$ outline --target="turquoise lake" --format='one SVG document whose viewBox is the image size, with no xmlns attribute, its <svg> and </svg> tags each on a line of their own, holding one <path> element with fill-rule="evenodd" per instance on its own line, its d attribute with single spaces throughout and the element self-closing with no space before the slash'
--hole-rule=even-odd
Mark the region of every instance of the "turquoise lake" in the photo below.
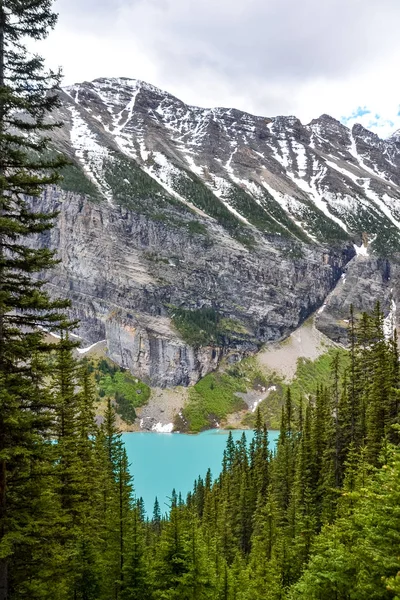
<svg viewBox="0 0 400 600">
<path fill-rule="evenodd" d="M 199 475 L 204 478 L 209 467 L 215 479 L 221 472 L 222 459 L 229 431 L 221 430 L 210 430 L 196 435 L 141 432 L 137 433 L 124 433 L 122 437 L 127 451 L 131 472 L 134 478 L 135 493 L 137 497 L 143 497 L 148 515 L 152 514 L 155 497 L 157 496 L 162 514 L 168 511 L 169 499 L 173 488 L 185 498 L 187 493 L 192 490 L 194 481 Z M 269 435 L 270 449 L 274 448 L 279 432 L 270 430 Z M 236 430 L 231 432 L 235 441 L 240 439 L 243 430 Z M 249 443 L 253 435 L 251 429 L 244 432 Z"/>
</svg>

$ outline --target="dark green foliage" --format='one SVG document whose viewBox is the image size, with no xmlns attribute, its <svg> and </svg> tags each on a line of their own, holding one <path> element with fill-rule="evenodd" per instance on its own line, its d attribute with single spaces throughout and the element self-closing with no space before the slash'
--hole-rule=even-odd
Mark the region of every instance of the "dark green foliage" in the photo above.
<svg viewBox="0 0 400 600">
<path fill-rule="evenodd" d="M 254 239 L 250 231 L 207 187 L 200 179 L 188 171 L 182 171 L 179 175 L 175 175 L 173 185 L 175 190 L 194 205 L 216 219 L 232 236 L 245 245 L 252 247 L 254 244 Z"/>
<path fill-rule="evenodd" d="M 57 91 L 60 79 L 59 74 L 45 73 L 41 57 L 29 54 L 25 46 L 26 41 L 44 39 L 57 20 L 50 0 L 23 3 L 17 0 L 4 0 L 0 5 L 0 598 L 16 597 L 45 598 L 46 573 L 42 571 L 35 577 L 38 564 L 49 558 L 49 563 L 54 565 L 52 543 L 47 550 L 42 542 L 46 535 L 51 537 L 54 532 L 54 514 L 57 510 L 48 475 L 51 468 L 52 453 L 48 440 L 55 408 L 54 399 L 44 385 L 49 370 L 44 355 L 48 350 L 38 326 L 56 328 L 63 318 L 59 311 L 67 306 L 65 302 L 51 301 L 44 289 L 44 281 L 37 279 L 37 274 L 51 268 L 56 262 L 52 252 L 45 249 L 34 250 L 29 247 L 31 236 L 50 230 L 55 215 L 31 211 L 27 198 L 40 196 L 44 186 L 59 182 L 57 169 L 66 163 L 62 158 L 48 159 L 46 155 L 47 135 L 57 124 L 45 124 L 48 113 L 58 105 Z"/>
<path fill-rule="evenodd" d="M 116 411 L 126 423 L 131 424 L 135 421 L 136 417 L 136 412 L 132 402 L 124 395 L 117 391 L 115 394 L 116 406 Z"/>
<path fill-rule="evenodd" d="M 207 235 L 207 230 L 205 226 L 201 223 L 198 221 L 193 220 L 188 222 L 187 226 L 190 234 L 194 234 Z"/>
<path fill-rule="evenodd" d="M 212 373 L 203 378 L 191 391 L 188 404 L 181 410 L 181 416 L 175 424 L 176 428 L 181 431 L 185 431 L 198 432 L 215 426 L 230 413 L 240 410 L 245 409 L 247 405 L 236 393 L 246 391 L 246 385 L 242 382 L 223 373 Z"/>
<path fill-rule="evenodd" d="M 151 177 L 140 168 L 135 161 L 129 160 L 121 155 L 116 154 L 113 159 L 104 165 L 104 176 L 106 181 L 112 189 L 116 200 L 124 204 L 143 200 L 154 197 L 156 202 L 160 201 L 176 203 L 172 197 Z"/>
<path fill-rule="evenodd" d="M 327 219 L 325 214 L 321 211 L 309 200 L 305 201 L 300 213 L 297 217 L 297 220 L 306 224 L 307 230 L 319 240 L 326 243 L 330 242 L 330 243 L 334 244 L 339 241 L 350 241 L 350 236 L 339 225 L 330 219 Z"/>
<path fill-rule="evenodd" d="M 211 307 L 203 307 L 200 309 L 193 310 L 175 307 L 170 307 L 171 316 L 174 324 L 183 339 L 191 346 L 196 347 L 211 345 L 220 346 L 228 345 L 232 339 L 239 338 L 244 335 L 249 335 L 247 330 L 240 322 L 233 319 L 226 319 L 215 309 Z"/>
<path fill-rule="evenodd" d="M 104 391 L 105 395 L 114 397 L 116 401 L 116 410 L 127 423 L 135 421 L 135 408 L 146 404 L 150 395 L 150 388 L 126 371 L 117 370 L 113 375 L 106 375 L 99 380 L 99 389 Z"/>
<path fill-rule="evenodd" d="M 328 387 L 332 385 L 332 362 L 337 354 L 340 358 L 339 362 L 340 378 L 349 362 L 348 351 L 342 348 L 330 348 L 315 360 L 300 358 L 297 363 L 296 375 L 290 385 L 293 401 L 296 407 L 306 400 L 315 396 L 318 386 Z M 263 386 L 270 389 L 267 399 L 259 405 L 263 419 L 271 429 L 279 429 L 280 421 L 280 412 L 289 386 L 282 379 L 274 373 Z M 247 426 L 254 427 L 255 415 L 250 413 L 245 416 L 243 423 Z"/>
<path fill-rule="evenodd" d="M 62 178 L 60 182 L 60 187 L 64 190 L 77 193 L 81 195 L 83 194 L 89 196 L 91 200 L 100 200 L 101 194 L 95 185 L 85 174 L 79 165 L 73 163 L 64 167 L 59 171 Z"/>
<path fill-rule="evenodd" d="M 400 250 L 400 238 L 398 229 L 389 220 L 379 226 L 377 237 L 371 242 L 371 249 L 379 256 L 387 258 L 391 258 L 394 253 L 398 253 Z M 378 230 L 371 227 L 371 232 Z"/>
<path fill-rule="evenodd" d="M 218 327 L 221 317 L 215 309 L 210 307 L 206 307 L 196 310 L 191 310 L 174 307 L 172 310 L 172 319 L 175 326 L 184 340 L 189 344 L 195 347 L 213 344 L 218 345 L 223 343 L 222 337 L 219 331 Z"/>
<path fill-rule="evenodd" d="M 324 527 L 313 548 L 313 555 L 305 572 L 290 594 L 290 598 L 313 600 L 332 597 L 341 600 L 352 598 L 359 600 L 388 600 L 395 597 L 395 591 L 399 592 L 398 577 L 400 562 L 398 550 L 400 546 L 400 522 L 399 517 L 400 483 L 400 449 L 391 447 L 384 467 L 362 482 L 358 476 L 347 501 L 348 507 L 346 514 L 338 519 L 332 527 Z"/>
<path fill-rule="evenodd" d="M 257 367 L 254 359 L 247 359 L 235 365 L 227 367 L 224 373 L 221 369 L 204 377 L 190 390 L 188 402 L 181 412 L 181 416 L 176 419 L 175 427 L 180 431 L 198 432 L 216 425 L 225 419 L 229 413 L 246 409 L 247 405 L 238 393 L 244 393 L 249 390 L 258 389 L 263 386 L 267 387 L 267 382 Z"/>
<path fill-rule="evenodd" d="M 305 383 L 296 392 L 307 396 L 307 401 L 294 403 L 288 388 L 283 406 L 279 440 L 275 456 L 271 458 L 263 427 L 262 411 L 257 410 L 255 436 L 249 448 L 241 441 L 235 444 L 230 436 L 224 454 L 222 475 L 211 485 L 198 478 L 187 502 L 187 509 L 196 511 L 220 587 L 213 598 L 280 599 L 284 597 L 310 599 L 335 598 L 339 600 L 390 599 L 398 588 L 400 524 L 398 519 L 400 450 L 387 442 L 388 437 L 398 444 L 397 431 L 393 426 L 399 420 L 399 366 L 396 340 L 385 341 L 382 332 L 382 317 L 378 305 L 372 315 L 363 315 L 352 327 L 354 339 L 350 346 L 350 357 L 338 351 L 332 351 L 315 370 L 309 365 L 299 380 Z"/>
<path fill-rule="evenodd" d="M 105 359 L 102 359 L 98 362 L 90 363 L 94 372 L 94 376 L 100 397 L 112 397 L 115 401 L 115 410 L 127 424 L 133 423 L 136 417 L 136 413 L 135 408 L 142 406 L 147 403 L 150 396 L 150 388 L 127 371 Z"/>
<path fill-rule="evenodd" d="M 145 214 L 160 220 L 173 221 L 176 217 L 177 211 L 187 218 L 192 216 L 192 211 L 168 192 L 148 174 L 140 168 L 138 164 L 133 159 L 129 159 L 121 154 L 114 153 L 111 160 L 104 162 L 104 177 L 106 182 L 113 191 L 113 198 L 119 204 L 135 209 L 139 209 L 140 214 Z M 174 208 L 174 218 L 169 214 L 171 206 Z M 179 225 L 185 225 L 185 221 L 181 221 Z"/>
<path fill-rule="evenodd" d="M 268 234 L 276 234 L 285 237 L 290 237 L 294 236 L 306 243 L 310 241 L 306 234 L 290 219 L 282 208 L 267 192 L 263 192 L 259 199 L 259 203 L 243 189 L 237 185 L 232 184 L 226 197 L 227 201 L 243 216 L 252 224 L 261 231 Z"/>
</svg>

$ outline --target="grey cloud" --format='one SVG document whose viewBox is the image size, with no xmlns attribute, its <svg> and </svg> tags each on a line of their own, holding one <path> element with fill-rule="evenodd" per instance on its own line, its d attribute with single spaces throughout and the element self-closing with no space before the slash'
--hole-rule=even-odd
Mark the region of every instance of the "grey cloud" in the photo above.
<svg viewBox="0 0 400 600">
<path fill-rule="evenodd" d="M 199 54 L 203 56 L 202 61 L 213 60 L 219 73 L 230 77 L 252 75 L 272 76 L 280 80 L 328 75 L 339 75 L 356 70 L 394 43 L 398 44 L 397 24 L 400 16 L 400 3 L 396 0 L 379 2 L 348 0 L 254 0 L 243 3 L 234 3 L 222 0 L 213 3 L 207 0 L 195 3 L 179 0 L 170 0 L 167 10 L 156 11 L 151 8 L 151 28 L 145 27 L 145 37 L 143 41 L 150 52 L 162 62 L 163 68 L 178 67 L 185 71 L 195 69 L 199 62 Z M 131 10 L 132 26 L 141 38 L 141 26 L 146 20 L 146 5 L 141 3 L 133 6 Z M 139 17 L 139 28 L 135 26 L 135 17 Z"/>
<path fill-rule="evenodd" d="M 350 78 L 367 69 L 369 64 L 391 53 L 399 51 L 398 24 L 400 20 L 400 0 L 245 0 L 122 0 L 58 0 L 57 7 L 60 13 L 60 21 L 80 31 L 105 36 L 112 52 L 113 36 L 130 41 L 141 53 L 152 61 L 160 75 L 157 82 L 173 88 L 181 83 L 199 90 L 205 85 L 212 86 L 214 82 L 247 98 L 247 106 L 254 108 L 279 104 L 282 113 L 291 105 L 291 96 L 298 85 L 324 78 L 330 80 Z M 135 73 L 121 73 L 116 63 L 115 74 L 135 77 Z"/>
<path fill-rule="evenodd" d="M 400 1 L 392 0 L 246 0 L 145 0 L 58 0 L 56 6 L 64 19 L 73 22 L 76 27 L 92 31 L 107 23 L 110 29 L 118 19 L 123 19 L 122 26 L 167 68 L 172 68 L 178 65 L 182 68 L 194 68 L 199 62 L 213 60 L 220 71 L 229 75 L 247 73 L 264 73 L 284 78 L 289 77 L 314 76 L 322 73 L 338 74 L 355 69 L 392 44 L 397 43 L 400 12 Z"/>
<path fill-rule="evenodd" d="M 126 5 L 125 0 L 57 0 L 54 6 L 55 11 L 59 14 L 59 21 L 75 30 L 81 30 L 93 33 L 102 33 L 106 31 L 117 21 L 120 10 Z"/>
</svg>

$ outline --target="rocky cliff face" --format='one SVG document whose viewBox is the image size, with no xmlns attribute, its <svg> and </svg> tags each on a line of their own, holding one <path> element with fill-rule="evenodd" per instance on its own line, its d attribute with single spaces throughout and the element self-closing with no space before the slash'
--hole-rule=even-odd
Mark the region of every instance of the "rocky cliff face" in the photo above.
<svg viewBox="0 0 400 600">
<path fill-rule="evenodd" d="M 158 386 L 190 385 L 216 367 L 223 355 L 233 360 L 256 351 L 262 343 L 284 337 L 324 303 L 318 326 L 336 339 L 344 339 L 346 312 L 351 301 L 363 310 L 381 294 L 386 312 L 392 309 L 390 274 L 398 275 L 393 259 L 400 245 L 400 149 L 396 135 L 386 142 L 357 125 L 352 131 L 325 115 L 304 126 L 296 117 L 258 117 L 232 109 L 202 109 L 190 106 L 146 83 L 123 79 L 102 79 L 69 87 L 63 94 L 63 104 L 55 118 L 64 120 L 66 126 L 53 137 L 53 147 L 68 154 L 74 163 L 64 171 L 63 189 L 49 189 L 34 205 L 39 209 L 60 211 L 56 229 L 34 242 L 57 249 L 62 262 L 52 274 L 49 286 L 52 291 L 72 298 L 74 315 L 81 320 L 79 333 L 88 344 L 106 338 L 109 356 L 144 380 Z M 195 313 L 211 307 L 223 326 L 216 343 L 198 345 L 185 340 L 174 325 L 175 310 L 182 309 Z"/>
<path fill-rule="evenodd" d="M 398 324 L 398 318 L 396 312 L 396 308 L 400 294 L 400 266 L 398 260 L 392 260 L 371 256 L 360 255 L 353 258 L 346 267 L 340 281 L 318 312 L 316 319 L 316 327 L 334 341 L 344 344 L 348 342 L 347 330 L 350 308 L 353 307 L 355 317 L 364 311 L 372 312 L 378 300 L 385 316 L 385 332 L 387 336 L 392 335 L 394 329 Z"/>
<path fill-rule="evenodd" d="M 299 248 L 281 240 L 264 241 L 250 251 L 225 234 L 223 228 L 214 224 L 212 239 L 202 234 L 189 234 L 186 229 L 150 219 L 125 208 L 96 204 L 79 196 L 54 189 L 48 191 L 36 207 L 44 211 L 58 209 L 60 213 L 56 228 L 37 242 L 58 250 L 62 263 L 52 274 L 49 285 L 53 291 L 69 297 L 73 303 L 73 316 L 80 319 L 79 335 L 89 344 L 106 338 L 110 357 L 145 381 L 158 386 L 190 385 L 215 367 L 223 355 L 229 355 L 232 360 L 256 351 L 261 343 L 287 335 L 321 304 L 340 277 L 346 263 L 355 251 L 350 247 L 334 250 L 303 246 L 300 255 L 292 258 L 293 249 L 299 252 Z M 195 311 L 204 307 L 213 307 L 232 324 L 227 330 L 223 347 L 191 347 L 182 340 L 171 322 L 171 307 L 184 306 Z M 239 333 L 235 332 L 235 324 L 241 324 Z"/>
</svg>

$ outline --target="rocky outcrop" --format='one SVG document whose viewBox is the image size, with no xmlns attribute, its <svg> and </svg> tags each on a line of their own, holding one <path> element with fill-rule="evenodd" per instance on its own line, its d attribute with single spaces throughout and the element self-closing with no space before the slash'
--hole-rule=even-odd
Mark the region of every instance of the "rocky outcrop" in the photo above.
<svg viewBox="0 0 400 600">
<path fill-rule="evenodd" d="M 43 211 L 58 210 L 59 214 L 55 228 L 33 243 L 56 249 L 61 262 L 49 277 L 49 290 L 72 300 L 72 316 L 80 319 L 79 334 L 88 344 L 106 338 L 110 357 L 145 381 L 158 386 L 190 385 L 215 368 L 223 356 L 232 355 L 232 360 L 254 353 L 261 343 L 282 338 L 294 329 L 321 304 L 340 278 L 346 264 L 355 252 L 350 245 L 335 250 L 296 243 L 281 239 L 260 237 L 258 245 L 251 251 L 228 236 L 222 227 L 208 219 L 196 215 L 206 232 L 189 234 L 184 226 L 175 226 L 171 213 L 171 222 L 157 221 L 122 207 L 113 207 L 52 188 L 39 200 L 33 200 L 35 209 Z M 183 341 L 171 321 L 171 307 L 182 307 L 194 310 L 211 306 L 223 317 L 241 325 L 241 335 L 227 334 L 222 347 L 193 348 Z"/>
<path fill-rule="evenodd" d="M 391 260 L 365 255 L 358 255 L 351 260 L 346 267 L 339 283 L 328 297 L 316 318 L 316 327 L 331 339 L 342 344 L 347 344 L 347 332 L 350 309 L 353 305 L 354 315 L 358 316 L 361 312 L 372 312 L 378 300 L 385 316 L 393 319 L 393 325 L 397 324 L 396 306 L 400 297 L 400 264 L 395 258 Z"/>
</svg>

